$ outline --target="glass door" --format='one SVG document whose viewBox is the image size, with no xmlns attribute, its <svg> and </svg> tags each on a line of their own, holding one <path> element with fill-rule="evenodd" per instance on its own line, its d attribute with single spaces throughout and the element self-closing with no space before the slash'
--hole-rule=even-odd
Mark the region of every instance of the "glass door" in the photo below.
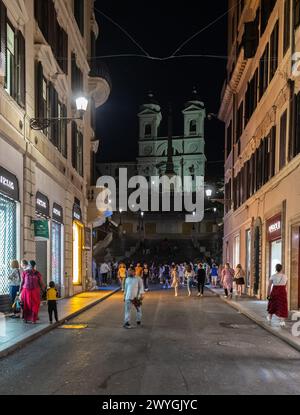
<svg viewBox="0 0 300 415">
<path fill-rule="evenodd" d="M 53 221 L 52 223 L 51 254 L 52 254 L 51 261 L 52 271 L 51 278 L 55 282 L 60 294 L 60 290 L 62 279 L 62 252 L 61 248 L 62 242 L 62 228 L 61 224 Z"/>
<path fill-rule="evenodd" d="M 17 232 L 17 216 L 16 203 L 7 198 L 0 194 L 0 295 L 5 295 L 9 294 L 9 286 L 8 277 L 10 273 L 10 263 L 12 259 L 17 259 L 17 242 L 16 238 Z"/>
</svg>

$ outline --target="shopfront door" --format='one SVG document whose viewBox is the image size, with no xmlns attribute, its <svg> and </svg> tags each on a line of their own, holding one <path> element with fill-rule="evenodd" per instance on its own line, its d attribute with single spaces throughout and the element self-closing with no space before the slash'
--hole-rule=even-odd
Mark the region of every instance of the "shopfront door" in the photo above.
<svg viewBox="0 0 300 415">
<path fill-rule="evenodd" d="M 276 241 L 271 242 L 270 247 L 270 270 L 269 274 L 270 276 L 274 274 L 275 274 L 276 270 L 275 269 L 277 264 L 282 264 L 282 241 L 281 239 Z"/>
<path fill-rule="evenodd" d="M 9 293 L 9 281 L 8 279 L 10 271 L 10 265 L 11 261 L 18 258 L 18 237 L 17 239 L 19 217 L 17 208 L 19 203 L 19 187 L 17 178 L 7 170 L 0 166 L 0 307 L 1 311 L 8 311 L 4 308 L 3 301 Z"/>
</svg>

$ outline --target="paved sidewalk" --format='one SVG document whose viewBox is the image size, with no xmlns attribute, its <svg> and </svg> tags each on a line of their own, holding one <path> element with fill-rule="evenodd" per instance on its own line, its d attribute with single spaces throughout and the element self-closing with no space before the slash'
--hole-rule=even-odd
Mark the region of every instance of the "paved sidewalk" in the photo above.
<svg viewBox="0 0 300 415">
<path fill-rule="evenodd" d="M 46 301 L 41 304 L 38 323 L 34 325 L 32 324 L 25 324 L 22 319 L 6 317 L 0 319 L 0 358 L 9 354 L 36 338 L 50 331 L 54 328 L 90 308 L 109 297 L 120 289 L 117 287 L 107 287 L 107 288 L 99 290 L 81 293 L 72 297 L 58 300 L 58 311 L 59 323 L 49 324 L 49 320 Z"/>
<path fill-rule="evenodd" d="M 291 320 L 291 315 L 287 322 L 285 328 L 281 328 L 279 325 L 280 320 L 277 317 L 273 316 L 272 323 L 268 323 L 266 319 L 267 313 L 267 301 L 263 301 L 253 298 L 246 296 L 239 297 L 234 294 L 232 299 L 228 299 L 224 298 L 224 290 L 220 288 L 212 288 L 211 286 L 207 286 L 211 291 L 220 296 L 222 300 L 252 320 L 257 324 L 284 341 L 299 351 L 300 351 L 300 332 L 298 329 L 299 337 L 292 336 L 292 327 L 295 322 Z M 300 319 L 300 313 L 299 316 Z"/>
</svg>

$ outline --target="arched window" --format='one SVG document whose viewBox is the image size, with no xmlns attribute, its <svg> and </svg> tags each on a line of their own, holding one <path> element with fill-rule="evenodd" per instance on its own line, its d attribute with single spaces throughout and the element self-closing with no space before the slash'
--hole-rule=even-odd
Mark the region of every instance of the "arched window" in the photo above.
<svg viewBox="0 0 300 415">
<path fill-rule="evenodd" d="M 145 129 L 145 137 L 151 137 L 152 135 L 152 129 L 151 124 L 146 124 Z"/>
<path fill-rule="evenodd" d="M 196 135 L 197 131 L 197 124 L 196 120 L 192 120 L 190 123 L 190 134 L 192 135 Z"/>
</svg>

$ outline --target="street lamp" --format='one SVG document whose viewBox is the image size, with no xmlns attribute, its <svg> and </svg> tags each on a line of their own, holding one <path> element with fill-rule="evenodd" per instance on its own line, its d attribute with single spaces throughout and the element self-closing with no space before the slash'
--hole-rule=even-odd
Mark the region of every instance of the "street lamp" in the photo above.
<svg viewBox="0 0 300 415">
<path fill-rule="evenodd" d="M 122 213 L 123 209 L 121 207 L 119 210 L 120 216 L 120 220 L 119 224 L 122 225 Z"/>
<path fill-rule="evenodd" d="M 78 117 L 61 117 L 39 118 L 31 118 L 30 121 L 30 128 L 34 130 L 43 130 L 47 129 L 50 125 L 52 123 L 56 123 L 60 121 L 66 121 L 67 123 L 73 120 L 82 120 L 83 116 L 87 109 L 88 103 L 88 99 L 83 96 L 80 96 L 75 99 L 76 105 L 76 109 L 79 115 Z"/>
</svg>

